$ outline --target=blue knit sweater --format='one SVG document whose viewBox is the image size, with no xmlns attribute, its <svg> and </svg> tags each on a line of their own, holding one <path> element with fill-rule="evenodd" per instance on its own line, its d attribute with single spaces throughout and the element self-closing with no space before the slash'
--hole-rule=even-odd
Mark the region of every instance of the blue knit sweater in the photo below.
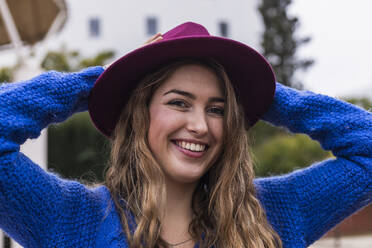
<svg viewBox="0 0 372 248">
<path fill-rule="evenodd" d="M 48 72 L 28 81 L 1 85 L 0 90 L 0 227 L 12 237 L 25 247 L 128 247 L 125 236 L 121 232 L 120 219 L 114 207 L 108 208 L 112 201 L 108 189 L 104 186 L 92 189 L 74 181 L 65 180 L 43 170 L 19 151 L 20 145 L 30 138 L 35 138 L 40 135 L 40 131 L 51 123 L 62 122 L 76 112 L 86 111 L 89 93 L 96 79 L 103 71 L 102 67 L 93 67 L 77 73 L 68 73 Z M 372 201 L 372 114 L 350 104 L 322 95 L 306 92 L 302 92 L 277 84 L 274 103 L 263 119 L 275 125 L 285 126 L 293 132 L 304 133 L 319 141 L 324 149 L 332 151 L 336 158 L 327 160 L 283 176 L 260 179 L 255 180 L 258 196 L 267 213 L 268 220 L 280 236 L 285 248 L 306 247 L 318 239 L 327 231 L 348 216 Z"/>
</svg>

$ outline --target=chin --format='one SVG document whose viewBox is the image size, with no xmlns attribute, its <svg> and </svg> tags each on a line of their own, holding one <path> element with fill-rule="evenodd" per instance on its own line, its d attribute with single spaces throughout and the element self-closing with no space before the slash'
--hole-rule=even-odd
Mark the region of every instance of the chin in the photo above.
<svg viewBox="0 0 372 248">
<path fill-rule="evenodd" d="M 204 174 L 205 173 L 186 172 L 188 173 L 182 172 L 184 173 L 175 173 L 171 175 L 169 175 L 172 180 L 179 183 L 188 184 L 193 184 L 197 183 Z"/>
</svg>

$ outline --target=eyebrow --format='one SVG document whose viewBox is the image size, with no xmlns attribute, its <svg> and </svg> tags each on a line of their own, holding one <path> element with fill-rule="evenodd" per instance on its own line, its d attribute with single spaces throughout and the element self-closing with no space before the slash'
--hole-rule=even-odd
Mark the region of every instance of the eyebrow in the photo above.
<svg viewBox="0 0 372 248">
<path fill-rule="evenodd" d="M 191 93 L 185 91 L 174 89 L 172 89 L 163 94 L 163 96 L 172 93 L 179 94 L 194 100 L 196 99 L 196 96 Z M 209 102 L 225 102 L 225 99 L 220 97 L 210 97 L 209 100 Z"/>
</svg>

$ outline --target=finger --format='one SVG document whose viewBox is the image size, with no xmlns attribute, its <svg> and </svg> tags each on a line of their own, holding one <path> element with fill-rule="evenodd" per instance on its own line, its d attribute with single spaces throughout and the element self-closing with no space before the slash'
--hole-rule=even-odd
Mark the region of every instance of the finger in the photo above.
<svg viewBox="0 0 372 248">
<path fill-rule="evenodd" d="M 161 35 L 162 34 L 158 33 L 148 39 L 145 43 L 146 44 L 148 44 L 152 42 L 158 38 L 159 37 L 161 37 Z"/>
<path fill-rule="evenodd" d="M 145 46 L 154 42 L 156 42 L 161 40 L 164 38 L 160 35 L 162 34 L 158 34 L 150 38 L 147 42 L 142 45 L 143 46 Z"/>
<path fill-rule="evenodd" d="M 158 37 L 154 40 L 151 42 L 151 43 L 159 41 L 163 39 L 163 38 L 164 37 L 160 36 Z"/>
</svg>

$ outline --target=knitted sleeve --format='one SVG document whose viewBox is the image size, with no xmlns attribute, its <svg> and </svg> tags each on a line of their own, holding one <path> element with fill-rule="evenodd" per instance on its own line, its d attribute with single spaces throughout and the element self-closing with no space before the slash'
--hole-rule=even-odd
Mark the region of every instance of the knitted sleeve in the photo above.
<svg viewBox="0 0 372 248">
<path fill-rule="evenodd" d="M 326 232 L 354 212 L 372 202 L 372 114 L 356 106 L 327 96 L 306 91 L 299 91 L 277 83 L 277 87 L 273 104 L 263 119 L 277 126 L 283 126 L 295 133 L 303 133 L 318 141 L 325 150 L 331 150 L 335 157 L 283 176 L 255 180 L 259 196 L 267 212 L 268 218 L 278 232 L 285 244 L 292 243 L 296 247 L 306 247 L 318 239 Z"/>
<path fill-rule="evenodd" d="M 35 138 L 39 136 L 42 129 L 51 123 L 63 121 L 76 112 L 86 110 L 90 90 L 97 78 L 104 70 L 100 67 L 93 67 L 77 73 L 70 73 L 48 72 L 25 82 L 4 84 L 0 86 L 0 227 L 23 246 L 30 247 L 46 247 L 45 242 L 54 243 L 56 247 L 60 247 L 52 236 L 65 234 L 63 228 L 68 224 L 77 223 L 74 228 L 78 228 L 79 223 L 86 223 L 93 220 L 88 216 L 83 216 L 77 211 L 92 207 L 88 201 L 83 202 L 93 194 L 80 184 L 76 182 L 61 179 L 50 173 L 47 173 L 20 152 L 20 146 L 29 138 Z M 71 243 L 71 247 L 83 247 L 83 245 Z M 69 237 L 65 236 L 60 239 L 71 239 L 74 234 Z"/>
</svg>

